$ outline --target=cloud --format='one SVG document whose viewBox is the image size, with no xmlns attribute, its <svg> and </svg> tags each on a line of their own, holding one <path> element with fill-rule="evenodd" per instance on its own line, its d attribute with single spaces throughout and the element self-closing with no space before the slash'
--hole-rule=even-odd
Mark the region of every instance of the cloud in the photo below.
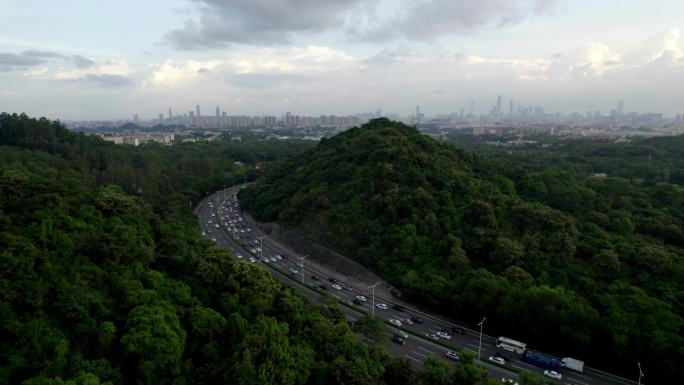
<svg viewBox="0 0 684 385">
<path fill-rule="evenodd" d="M 286 74 L 274 74 L 252 73 L 248 73 L 244 74 L 237 74 L 229 76 L 229 83 L 240 87 L 258 89 L 270 88 L 275 87 L 284 83 L 301 83 L 310 80 L 310 77 L 305 76 Z"/>
<path fill-rule="evenodd" d="M 49 51 L 43 51 L 31 49 L 32 50 L 27 50 L 23 52 L 22 51 L 22 56 L 30 57 L 43 58 L 64 58 L 65 56 L 61 54 L 55 52 Z"/>
<path fill-rule="evenodd" d="M 494 27 L 499 28 L 516 24 L 533 17 L 551 13 L 565 0 L 431 0 L 419 1 L 405 0 L 401 7 L 399 12 L 384 20 L 373 24 L 363 32 L 355 28 L 348 33 L 355 40 L 369 40 L 378 42 L 402 38 L 413 40 L 430 40 L 443 35 L 456 34 L 470 34 L 484 27 Z"/>
<path fill-rule="evenodd" d="M 0 53 L 0 72 L 6 72 L 11 71 L 18 68 L 25 68 L 43 64 L 44 60 L 36 57 L 21 55 L 10 53 Z"/>
<path fill-rule="evenodd" d="M 182 28 L 171 31 L 164 36 L 163 40 L 179 50 L 191 50 L 224 47 L 232 43 L 238 43 L 266 45 L 289 42 L 295 33 L 316 33 L 325 31 L 335 27 L 342 27 L 343 21 L 342 13 L 358 5 L 363 1 L 376 1 L 374 0 L 197 0 L 189 0 L 196 5 L 199 16 L 198 20 L 186 20 Z"/>
<path fill-rule="evenodd" d="M 88 68 L 94 65 L 95 61 L 91 60 L 79 55 L 75 55 L 71 57 L 71 58 L 75 66 L 80 69 Z"/>
<path fill-rule="evenodd" d="M 132 79 L 126 76 L 120 75 L 111 75 L 105 74 L 101 75 L 89 74 L 75 80 L 84 83 L 96 85 L 102 87 L 118 87 L 127 86 L 133 84 Z"/>
</svg>

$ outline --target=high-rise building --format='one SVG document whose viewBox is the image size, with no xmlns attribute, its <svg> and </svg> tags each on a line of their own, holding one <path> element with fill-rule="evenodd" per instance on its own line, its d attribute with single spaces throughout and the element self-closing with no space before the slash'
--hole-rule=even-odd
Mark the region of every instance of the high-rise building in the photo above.
<svg viewBox="0 0 684 385">
<path fill-rule="evenodd" d="M 509 115 L 513 115 L 514 108 L 514 104 L 513 99 L 511 99 L 509 105 Z"/>
<path fill-rule="evenodd" d="M 472 98 L 470 101 L 470 111 L 469 115 L 474 115 L 474 101 Z"/>
<path fill-rule="evenodd" d="M 162 121 L 163 123 L 164 118 L 163 113 L 159 113 L 158 117 L 161 124 Z"/>
<path fill-rule="evenodd" d="M 497 114 L 501 114 L 502 112 L 502 95 L 498 95 L 497 97 L 496 112 Z"/>
<path fill-rule="evenodd" d="M 140 121 L 139 120 L 138 114 L 134 114 L 133 117 L 134 124 L 135 122 L 136 124 Z"/>
<path fill-rule="evenodd" d="M 196 105 L 196 116 L 199 117 L 201 116 L 200 111 L 200 106 L 198 105 Z"/>
<path fill-rule="evenodd" d="M 624 104 L 623 100 L 620 100 L 618 103 L 618 109 L 617 109 L 620 114 L 623 114 L 624 112 Z"/>
<path fill-rule="evenodd" d="M 218 104 L 216 107 L 215 116 L 218 117 L 220 116 L 220 112 Z"/>
<path fill-rule="evenodd" d="M 171 107 L 168 107 L 168 119 L 171 120 L 172 118 L 172 111 Z"/>
</svg>

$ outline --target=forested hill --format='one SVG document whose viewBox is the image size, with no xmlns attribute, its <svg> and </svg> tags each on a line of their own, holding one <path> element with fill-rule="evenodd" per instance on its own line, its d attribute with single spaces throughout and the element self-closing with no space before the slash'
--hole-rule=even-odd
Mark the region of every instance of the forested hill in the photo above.
<svg viewBox="0 0 684 385">
<path fill-rule="evenodd" d="M 107 144 L 96 138 L 69 133 L 59 123 L 0 113 L 0 343 L 0 384 L 38 385 L 161 384 L 405 384 L 484 384 L 481 369 L 475 382 L 451 382 L 451 375 L 439 361 L 423 372 L 414 373 L 405 361 L 394 360 L 380 349 L 370 349 L 356 337 L 337 307 L 311 305 L 300 295 L 280 285 L 266 271 L 250 263 L 240 262 L 202 238 L 188 202 L 206 190 L 229 182 L 231 177 L 242 177 L 243 170 L 234 165 L 232 144 L 163 147 L 152 145 L 137 148 Z M 272 146 L 293 146 L 297 143 L 247 144 L 241 154 L 261 158 L 261 154 L 287 153 Z"/>
<path fill-rule="evenodd" d="M 459 320 L 476 322 L 486 315 L 490 334 L 499 333 L 527 341 L 530 346 L 560 355 L 580 358 L 592 365 L 631 374 L 636 361 L 649 368 L 651 381 L 684 379 L 684 339 L 682 335 L 684 308 L 684 192 L 679 186 L 668 184 L 637 185 L 620 178 L 597 178 L 566 171 L 542 173 L 502 159 L 493 160 L 422 136 L 415 129 L 381 118 L 333 137 L 275 167 L 239 196 L 244 208 L 262 221 L 277 221 L 305 233 L 368 266 L 402 290 L 404 294 Z"/>
</svg>

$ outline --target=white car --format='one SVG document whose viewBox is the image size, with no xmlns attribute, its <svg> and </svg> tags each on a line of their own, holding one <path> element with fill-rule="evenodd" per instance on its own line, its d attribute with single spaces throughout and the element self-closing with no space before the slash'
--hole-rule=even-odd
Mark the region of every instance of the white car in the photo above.
<svg viewBox="0 0 684 385">
<path fill-rule="evenodd" d="M 505 366 L 506 362 L 503 358 L 500 357 L 490 356 L 488 360 Z"/>
<path fill-rule="evenodd" d="M 244 257 L 240 254 L 238 254 L 235 256 L 239 259 L 242 259 Z"/>
<path fill-rule="evenodd" d="M 402 319 L 402 322 L 408 325 L 412 325 L 415 323 L 409 318 L 404 318 L 406 319 Z"/>
<path fill-rule="evenodd" d="M 382 303 L 377 303 L 375 306 L 379 309 L 383 310 L 387 310 L 388 308 L 388 306 L 386 304 Z"/>
<path fill-rule="evenodd" d="M 367 300 L 367 298 L 365 296 L 361 295 L 357 295 L 355 298 L 360 301 L 362 302 L 366 302 Z"/>
<path fill-rule="evenodd" d="M 257 260 L 253 257 L 250 257 L 249 260 L 251 263 L 255 263 L 256 261 Z"/>
<path fill-rule="evenodd" d="M 519 385 L 518 382 L 511 378 L 507 378 L 505 377 L 500 380 L 505 384 L 512 385 Z"/>
<path fill-rule="evenodd" d="M 214 242 L 217 242 L 217 239 L 216 238 L 212 238 L 213 243 Z"/>
<path fill-rule="evenodd" d="M 261 247 L 257 247 L 256 250 L 257 251 L 261 251 Z"/>
<path fill-rule="evenodd" d="M 341 286 L 337 284 L 333 284 L 331 287 L 336 290 L 342 290 L 342 287 Z"/>
<path fill-rule="evenodd" d="M 547 377 L 558 380 L 560 380 L 562 379 L 562 375 L 556 371 L 544 370 L 543 374 Z"/>
<path fill-rule="evenodd" d="M 271 262 L 275 262 L 278 260 L 274 257 L 272 256 L 270 257 L 269 258 Z"/>
<path fill-rule="evenodd" d="M 436 333 L 439 337 L 445 339 L 445 340 L 449 340 L 451 339 L 451 335 L 446 332 L 442 331 L 440 331 Z"/>
<path fill-rule="evenodd" d="M 460 359 L 457 353 L 453 351 L 449 350 L 450 351 L 447 351 L 445 355 L 446 355 L 447 358 L 458 361 Z"/>
<path fill-rule="evenodd" d="M 400 320 L 396 319 L 390 319 L 389 322 L 394 325 L 397 326 L 402 326 L 402 322 Z"/>
<path fill-rule="evenodd" d="M 300 272 L 297 269 L 291 268 L 290 267 L 289 272 L 293 274 L 297 274 Z"/>
<path fill-rule="evenodd" d="M 282 260 L 282 256 L 278 254 L 274 256 L 276 257 L 275 258 L 278 260 Z"/>
<path fill-rule="evenodd" d="M 257 250 L 256 252 L 256 249 L 251 249 L 250 252 L 254 254 L 256 254 Z"/>
</svg>

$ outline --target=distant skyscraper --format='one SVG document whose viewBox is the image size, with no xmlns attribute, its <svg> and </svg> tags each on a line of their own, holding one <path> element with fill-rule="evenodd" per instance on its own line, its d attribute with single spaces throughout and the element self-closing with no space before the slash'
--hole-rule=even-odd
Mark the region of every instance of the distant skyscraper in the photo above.
<svg viewBox="0 0 684 385">
<path fill-rule="evenodd" d="M 171 120 L 172 118 L 172 110 L 170 106 L 168 109 L 168 119 Z"/>
<path fill-rule="evenodd" d="M 501 114 L 502 112 L 502 96 L 500 95 L 498 95 L 497 98 L 496 110 L 497 114 Z"/>
<path fill-rule="evenodd" d="M 134 124 L 135 122 L 136 124 L 140 121 L 139 120 L 138 114 L 134 114 L 133 117 Z"/>
<path fill-rule="evenodd" d="M 219 117 L 220 116 L 220 112 L 219 107 L 217 104 L 215 113 L 216 117 Z"/>
<path fill-rule="evenodd" d="M 622 114 L 624 113 L 624 103 L 621 99 L 618 103 L 618 111 L 621 115 Z"/>
<path fill-rule="evenodd" d="M 201 116 L 200 111 L 200 106 L 198 105 L 196 105 L 196 116 L 199 117 Z"/>
<path fill-rule="evenodd" d="M 472 98 L 470 101 L 470 115 L 474 115 L 474 101 Z"/>
<path fill-rule="evenodd" d="M 163 113 L 161 113 L 157 116 L 159 117 L 159 121 L 162 122 L 163 122 L 164 118 Z"/>
<path fill-rule="evenodd" d="M 513 99 L 510 100 L 509 109 L 509 115 L 513 115 L 514 106 Z"/>
<path fill-rule="evenodd" d="M 416 106 L 415 119 L 415 123 L 420 123 L 421 118 L 420 107 L 419 105 Z"/>
</svg>

